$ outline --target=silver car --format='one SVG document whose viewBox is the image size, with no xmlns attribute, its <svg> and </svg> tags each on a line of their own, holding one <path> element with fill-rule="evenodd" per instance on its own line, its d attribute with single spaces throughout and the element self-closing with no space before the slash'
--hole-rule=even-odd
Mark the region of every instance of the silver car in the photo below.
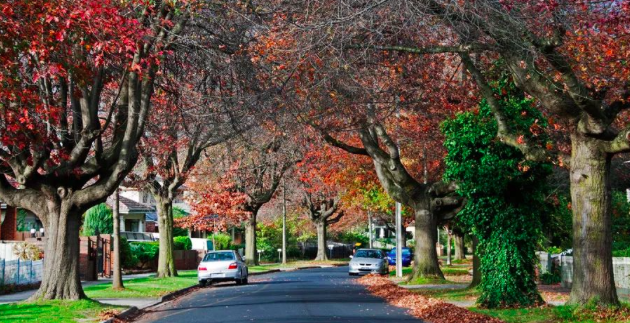
<svg viewBox="0 0 630 323">
<path fill-rule="evenodd" d="M 200 286 L 210 285 L 214 282 L 225 281 L 234 281 L 239 285 L 248 283 L 248 269 L 243 259 L 238 252 L 231 250 L 221 250 L 208 252 L 198 266 L 198 279 Z"/>
<path fill-rule="evenodd" d="M 389 274 L 389 267 L 386 254 L 382 250 L 376 249 L 360 249 L 356 251 L 349 264 L 349 276 L 372 273 L 383 274 Z"/>
</svg>

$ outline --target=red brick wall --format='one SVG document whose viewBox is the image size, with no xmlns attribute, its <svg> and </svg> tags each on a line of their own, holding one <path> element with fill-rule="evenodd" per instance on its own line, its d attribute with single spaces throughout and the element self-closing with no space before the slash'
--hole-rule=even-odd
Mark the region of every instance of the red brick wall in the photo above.
<svg viewBox="0 0 630 323">
<path fill-rule="evenodd" d="M 200 255 L 199 251 L 193 250 L 174 250 L 173 255 L 174 256 L 175 266 L 177 270 L 189 270 L 196 269 L 200 261 Z M 203 253 L 203 251 L 200 252 Z"/>
<path fill-rule="evenodd" d="M 17 222 L 17 210 L 13 207 L 7 206 L 7 209 L 2 212 L 6 212 L 5 218 L 0 228 L 0 240 L 16 240 Z"/>
<path fill-rule="evenodd" d="M 156 222 L 150 221 L 145 222 L 146 232 L 152 232 L 150 233 L 157 232 L 157 229 Z"/>
</svg>

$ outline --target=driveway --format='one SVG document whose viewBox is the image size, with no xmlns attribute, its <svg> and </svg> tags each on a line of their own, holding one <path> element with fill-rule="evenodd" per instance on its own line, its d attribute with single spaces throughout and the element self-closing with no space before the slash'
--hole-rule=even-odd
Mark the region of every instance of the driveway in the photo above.
<svg viewBox="0 0 630 323">
<path fill-rule="evenodd" d="M 167 303 L 138 318 L 136 322 L 183 322 L 187 323 L 204 322 L 264 322 L 285 323 L 346 322 L 351 323 L 392 322 L 423 322 L 405 313 L 405 310 L 388 305 L 382 299 L 371 296 L 364 287 L 353 281 L 357 278 L 348 276 L 348 267 L 312 269 L 262 275 L 250 277 L 250 284 L 245 286 L 237 286 L 232 283 L 225 283 L 201 289 L 172 302 Z"/>
</svg>

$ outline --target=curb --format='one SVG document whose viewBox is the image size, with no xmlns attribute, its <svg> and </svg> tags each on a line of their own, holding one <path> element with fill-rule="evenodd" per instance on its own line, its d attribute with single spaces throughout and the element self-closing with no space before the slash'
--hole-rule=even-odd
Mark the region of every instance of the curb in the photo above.
<svg viewBox="0 0 630 323">
<path fill-rule="evenodd" d="M 138 312 L 141 311 L 135 306 L 133 306 L 118 314 L 113 317 L 106 320 L 101 321 L 98 323 L 114 323 L 116 318 L 117 319 L 125 319 L 132 316 Z"/>
<path fill-rule="evenodd" d="M 172 292 L 165 295 L 164 295 L 158 299 L 157 303 L 148 307 L 152 307 L 161 303 L 172 300 L 173 299 L 178 297 L 191 291 L 199 286 L 197 283 L 196 285 L 190 286 L 186 288 L 175 291 Z"/>
<path fill-rule="evenodd" d="M 272 273 L 282 272 L 281 271 L 280 269 L 274 269 L 272 270 L 265 271 L 261 272 L 257 272 L 251 273 L 248 272 L 248 276 L 254 276 L 267 274 Z"/>
</svg>

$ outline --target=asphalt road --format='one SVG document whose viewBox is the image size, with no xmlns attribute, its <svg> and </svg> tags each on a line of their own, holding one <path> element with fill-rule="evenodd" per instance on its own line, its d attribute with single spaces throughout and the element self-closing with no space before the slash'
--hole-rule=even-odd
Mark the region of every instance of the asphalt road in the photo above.
<svg viewBox="0 0 630 323">
<path fill-rule="evenodd" d="M 139 318 L 136 322 L 181 322 L 185 323 L 208 322 L 258 322 L 291 323 L 336 322 L 368 323 L 385 322 L 423 322 L 405 313 L 405 310 L 388 305 L 381 299 L 370 295 L 366 289 L 354 281 L 355 277 L 348 277 L 348 267 L 312 269 L 278 273 L 250 277 L 250 285 L 238 286 L 232 283 L 225 283 L 201 289 L 172 302 L 159 307 Z"/>
</svg>

